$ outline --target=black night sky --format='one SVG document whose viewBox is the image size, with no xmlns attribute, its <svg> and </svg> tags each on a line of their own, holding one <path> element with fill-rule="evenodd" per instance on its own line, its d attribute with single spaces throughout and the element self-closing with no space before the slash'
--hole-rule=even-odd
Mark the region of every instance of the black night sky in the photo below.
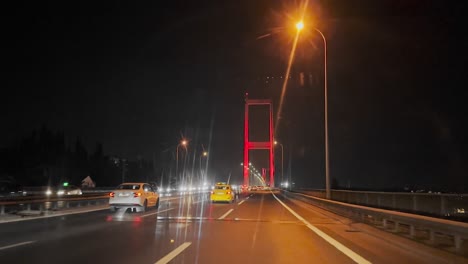
<svg viewBox="0 0 468 264">
<path fill-rule="evenodd" d="M 103 142 L 104 153 L 135 159 L 140 156 L 151 161 L 154 155 L 161 162 L 171 156 L 182 136 L 187 137 L 192 147 L 200 151 L 202 143 L 209 152 L 210 175 L 221 181 L 230 173 L 240 184 L 243 140 L 244 94 L 248 91 L 251 98 L 272 98 L 278 108 L 282 77 L 285 73 L 300 1 L 154 1 L 137 4 L 64 2 L 58 3 L 17 3 L 5 6 L 2 26 L 4 78 L 0 108 L 0 148 L 9 147 L 44 124 L 51 129 L 63 131 L 71 143 L 78 136 L 91 151 L 97 142 Z M 328 85 L 331 175 L 341 186 L 373 189 L 411 185 L 467 191 L 468 187 L 467 62 L 468 33 L 465 26 L 465 6 L 459 1 L 370 1 L 310 0 L 306 12 L 305 25 L 312 23 L 325 34 L 328 44 Z M 309 28 L 300 38 L 285 99 L 284 110 L 276 137 L 284 146 L 285 174 L 291 174 L 298 186 L 324 188 L 323 40 Z M 266 124 L 261 109 L 251 114 L 252 138 L 262 138 Z M 267 166 L 266 153 L 258 152 L 251 159 L 258 167 Z M 300 80 L 301 72 L 307 77 L 304 85 Z"/>
</svg>

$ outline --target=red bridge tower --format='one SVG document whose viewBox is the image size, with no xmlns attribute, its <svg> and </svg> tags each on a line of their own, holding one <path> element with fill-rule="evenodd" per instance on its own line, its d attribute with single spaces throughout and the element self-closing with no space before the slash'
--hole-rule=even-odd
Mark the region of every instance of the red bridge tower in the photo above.
<svg viewBox="0 0 468 264">
<path fill-rule="evenodd" d="M 245 100 L 244 141 L 244 161 L 243 163 L 244 185 L 249 186 L 249 150 L 260 149 L 265 149 L 269 150 L 269 186 L 274 188 L 274 137 L 273 112 L 273 108 L 272 101 L 268 99 L 248 99 L 248 94 L 246 94 Z M 253 142 L 249 141 L 249 106 L 254 105 L 269 105 L 269 141 L 265 142 Z"/>
</svg>

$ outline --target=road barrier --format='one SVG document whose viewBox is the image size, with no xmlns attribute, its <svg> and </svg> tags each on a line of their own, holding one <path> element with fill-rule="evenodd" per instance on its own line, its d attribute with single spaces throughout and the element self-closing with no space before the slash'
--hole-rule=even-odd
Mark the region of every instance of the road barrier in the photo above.
<svg viewBox="0 0 468 264">
<path fill-rule="evenodd" d="M 0 200 L 0 215 L 13 214 L 25 216 L 30 215 L 40 215 L 45 213 L 45 211 L 65 209 L 66 208 L 87 206 L 94 205 L 103 205 L 108 203 L 109 199 L 109 189 L 95 189 L 94 192 L 83 192 L 83 195 L 58 196 L 54 195 L 48 196 L 43 195 L 8 197 L 5 199 Z M 188 194 L 203 193 L 207 191 L 189 191 L 191 192 L 159 193 L 160 197 L 171 196 L 174 194 L 183 195 Z"/>
<path fill-rule="evenodd" d="M 109 197 L 108 195 L 101 195 L 97 196 L 96 195 L 89 197 L 37 197 L 30 199 L 26 199 L 6 201 L 0 201 L 0 215 L 4 215 L 10 213 L 24 216 L 34 214 L 40 215 L 49 210 L 58 210 L 66 208 L 87 206 L 91 205 L 95 205 L 104 204 L 108 203 Z"/>
<path fill-rule="evenodd" d="M 468 222 L 468 194 L 423 193 L 387 192 L 356 191 L 340 190 L 331 190 L 331 200 L 360 205 L 384 209 L 395 210 L 405 212 L 454 220 Z M 325 198 L 325 190 L 299 189 L 294 191 L 310 195 L 321 198 Z"/>
<path fill-rule="evenodd" d="M 432 245 L 441 244 L 436 241 L 451 241 L 454 251 L 463 255 L 467 255 L 466 242 L 468 239 L 468 223 L 459 222 L 445 219 L 440 219 L 432 217 L 388 210 L 357 205 L 325 199 L 295 192 L 283 191 L 283 194 L 287 197 L 293 198 L 316 206 L 321 208 L 358 221 L 377 226 L 387 231 L 402 234 L 412 239 L 426 241 Z M 465 248 L 463 244 L 465 241 Z"/>
</svg>

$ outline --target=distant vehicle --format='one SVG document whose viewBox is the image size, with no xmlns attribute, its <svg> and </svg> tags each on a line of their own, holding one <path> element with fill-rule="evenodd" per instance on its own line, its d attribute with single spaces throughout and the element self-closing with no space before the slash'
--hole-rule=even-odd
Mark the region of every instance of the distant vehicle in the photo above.
<svg viewBox="0 0 468 264">
<path fill-rule="evenodd" d="M 240 188 L 241 192 L 244 193 L 248 191 L 249 189 L 250 188 L 246 185 L 242 185 Z"/>
<path fill-rule="evenodd" d="M 144 212 L 148 210 L 148 207 L 152 207 L 159 208 L 159 194 L 153 188 L 150 184 L 146 183 L 123 183 L 110 193 L 109 203 L 111 211 L 114 211 L 123 208 L 131 208 L 131 211 Z"/>
<path fill-rule="evenodd" d="M 67 185 L 69 186 L 63 186 L 59 188 L 58 187 L 57 194 L 58 196 L 67 195 L 82 195 L 82 191 L 79 187 L 71 185 Z"/>
<path fill-rule="evenodd" d="M 9 182 L 0 182 L 0 196 L 24 196 L 27 194 L 20 185 L 15 183 Z"/>
<path fill-rule="evenodd" d="M 233 202 L 235 199 L 235 194 L 230 185 L 222 183 L 219 183 L 215 185 L 213 190 L 211 191 L 210 200 L 212 202 L 224 201 L 225 202 Z"/>
<path fill-rule="evenodd" d="M 54 194 L 54 192 L 55 192 L 53 187 L 47 187 L 44 192 L 46 194 L 44 195 L 50 196 Z"/>
</svg>

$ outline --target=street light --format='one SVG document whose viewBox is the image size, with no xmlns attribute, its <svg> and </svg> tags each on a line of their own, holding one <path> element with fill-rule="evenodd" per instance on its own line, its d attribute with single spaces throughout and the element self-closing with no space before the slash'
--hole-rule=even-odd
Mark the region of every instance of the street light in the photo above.
<svg viewBox="0 0 468 264">
<path fill-rule="evenodd" d="M 317 28 L 313 27 L 314 30 L 320 34 L 323 40 L 324 44 L 324 98 L 325 132 L 325 159 L 326 193 L 326 198 L 329 199 L 331 198 L 330 186 L 329 167 L 329 155 L 328 122 L 328 99 L 327 76 L 327 44 L 326 39 L 323 33 Z M 301 21 L 296 24 L 298 32 L 302 30 L 304 26 L 303 22 Z"/>
<path fill-rule="evenodd" d="M 275 139 L 274 144 L 275 145 L 279 145 L 281 148 L 281 183 L 283 183 L 284 173 L 284 159 L 283 150 L 283 146 L 280 142 L 279 144 Z"/>
<path fill-rule="evenodd" d="M 201 154 L 203 155 L 200 155 L 199 159 L 200 169 L 201 175 L 202 173 L 201 177 L 204 178 L 202 167 L 202 163 L 201 161 L 202 157 L 206 157 L 208 156 L 208 152 L 205 151 Z"/>
<path fill-rule="evenodd" d="M 182 145 L 185 149 L 187 153 L 187 149 L 188 141 L 184 139 L 177 145 L 176 150 L 176 179 L 177 179 L 179 175 L 178 174 L 178 159 L 179 155 L 178 154 L 180 145 L 181 147 Z"/>
<path fill-rule="evenodd" d="M 301 31 L 304 27 L 304 25 L 302 21 L 298 21 L 300 22 L 296 23 L 296 27 L 298 31 Z"/>
</svg>

